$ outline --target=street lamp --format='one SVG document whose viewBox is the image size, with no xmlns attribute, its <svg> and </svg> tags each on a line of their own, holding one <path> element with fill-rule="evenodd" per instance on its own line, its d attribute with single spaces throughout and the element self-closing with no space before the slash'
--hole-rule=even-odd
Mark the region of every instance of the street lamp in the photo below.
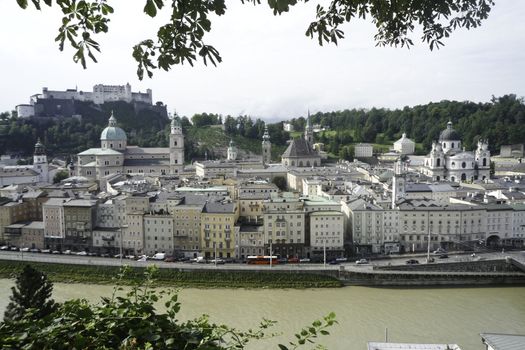
<svg viewBox="0 0 525 350">
<path fill-rule="evenodd" d="M 120 252 L 119 256 L 120 260 L 120 265 L 122 265 L 123 253 L 123 229 L 128 227 L 128 225 L 123 225 L 121 226 L 120 227 L 120 246 L 119 248 Z"/>
<path fill-rule="evenodd" d="M 213 244 L 214 242 L 214 262 L 216 268 L 217 266 L 217 250 L 216 243 L 214 240 Z"/>
<path fill-rule="evenodd" d="M 326 268 L 326 241 L 327 240 L 323 239 L 323 263 L 325 270 Z"/>
<path fill-rule="evenodd" d="M 270 249 L 270 270 L 272 267 L 273 259 L 272 244 L 272 239 L 269 239 Z"/>
</svg>

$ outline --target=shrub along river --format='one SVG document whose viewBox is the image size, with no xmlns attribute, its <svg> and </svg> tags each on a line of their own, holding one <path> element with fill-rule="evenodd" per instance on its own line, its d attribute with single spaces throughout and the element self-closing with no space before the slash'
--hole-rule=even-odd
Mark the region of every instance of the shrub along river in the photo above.
<svg viewBox="0 0 525 350">
<path fill-rule="evenodd" d="M 293 334 L 316 319 L 332 311 L 336 313 L 339 324 L 330 329 L 331 335 L 320 339 L 320 343 L 331 349 L 365 350 L 367 341 L 384 341 L 386 327 L 390 341 L 401 342 L 456 343 L 464 350 L 484 349 L 479 336 L 481 332 L 525 333 L 525 287 L 453 288 L 387 288 L 345 287 L 328 289 L 184 289 L 180 293 L 181 308 L 180 319 L 194 318 L 206 312 L 214 321 L 242 328 L 255 327 L 263 317 L 278 321 L 275 330 L 284 334 L 270 340 L 255 342 L 247 349 L 275 349 L 274 345 L 294 338 Z M 95 303 L 103 296 L 111 295 L 112 287 L 104 285 L 69 284 L 55 283 L 54 298 L 58 301 L 74 298 L 85 298 Z M 14 284 L 14 280 L 0 279 L 0 311 L 2 315 L 9 300 L 10 288 Z"/>
</svg>

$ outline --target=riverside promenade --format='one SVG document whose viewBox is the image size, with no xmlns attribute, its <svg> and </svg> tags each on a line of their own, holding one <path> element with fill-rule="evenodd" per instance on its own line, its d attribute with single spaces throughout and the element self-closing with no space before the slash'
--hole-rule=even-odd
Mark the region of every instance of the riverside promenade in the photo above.
<svg viewBox="0 0 525 350">
<path fill-rule="evenodd" d="M 246 273 L 252 271 L 256 274 L 260 272 L 270 272 L 278 274 L 306 274 L 323 275 L 338 279 L 344 285 L 381 286 L 423 286 L 480 285 L 525 284 L 525 254 L 521 252 L 509 252 L 505 257 L 488 255 L 476 257 L 475 261 L 463 256 L 458 256 L 454 259 L 430 264 L 405 265 L 402 260 L 407 257 L 402 257 L 396 260 L 376 262 L 366 265 L 357 265 L 353 263 L 345 263 L 340 265 L 318 264 L 278 264 L 271 267 L 267 265 L 229 264 L 219 265 L 209 264 L 169 263 L 161 261 L 151 261 L 141 262 L 125 259 L 105 258 L 85 256 L 59 255 L 13 252 L 0 252 L 0 260 L 21 261 L 57 264 L 92 266 L 110 266 L 117 267 L 125 264 L 134 267 L 143 267 L 154 264 L 161 268 L 172 269 L 188 273 L 200 271 L 220 271 L 234 274 L 238 272 Z"/>
</svg>

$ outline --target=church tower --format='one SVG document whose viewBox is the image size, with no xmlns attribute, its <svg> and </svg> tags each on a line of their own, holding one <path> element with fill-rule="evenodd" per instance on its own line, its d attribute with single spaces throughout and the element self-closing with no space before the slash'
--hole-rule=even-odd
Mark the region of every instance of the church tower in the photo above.
<svg viewBox="0 0 525 350">
<path fill-rule="evenodd" d="M 313 144 L 313 131 L 312 126 L 310 120 L 310 113 L 308 110 L 308 114 L 305 129 L 304 137 L 305 139 L 310 145 L 311 147 Z"/>
<path fill-rule="evenodd" d="M 233 141 L 234 140 L 230 140 L 229 146 L 227 150 L 227 160 L 230 161 L 235 161 L 237 158 L 237 149 Z"/>
<path fill-rule="evenodd" d="M 477 148 L 475 154 L 476 163 L 477 163 L 478 174 L 476 175 L 479 180 L 484 180 L 490 178 L 490 152 L 488 149 L 488 141 L 480 139 L 477 144 Z"/>
<path fill-rule="evenodd" d="M 182 172 L 184 165 L 184 136 L 182 130 L 181 124 L 179 119 L 176 115 L 171 122 L 170 143 L 169 147 L 170 157 L 170 174 L 178 174 Z"/>
<path fill-rule="evenodd" d="M 44 145 L 41 142 L 39 138 L 35 144 L 35 148 L 33 158 L 33 170 L 39 173 L 39 182 L 49 182 L 49 171 L 48 167 L 47 158 Z"/>
<path fill-rule="evenodd" d="M 405 197 L 406 173 L 406 164 L 402 160 L 400 156 L 395 163 L 394 168 L 394 175 L 392 179 L 392 209 L 394 209 L 398 200 Z"/>
<path fill-rule="evenodd" d="M 269 134 L 267 125 L 265 123 L 265 130 L 263 135 L 262 148 L 262 156 L 263 164 L 269 164 L 271 161 L 271 147 L 270 136 Z"/>
</svg>

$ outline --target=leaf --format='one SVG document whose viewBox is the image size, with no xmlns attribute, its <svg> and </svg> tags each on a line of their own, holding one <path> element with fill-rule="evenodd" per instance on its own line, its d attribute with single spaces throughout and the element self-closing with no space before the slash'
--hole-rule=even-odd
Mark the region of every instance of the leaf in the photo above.
<svg viewBox="0 0 525 350">
<path fill-rule="evenodd" d="M 288 347 L 282 344 L 278 344 L 279 349 L 282 350 L 288 350 Z"/>
<path fill-rule="evenodd" d="M 157 13 L 157 8 L 153 0 L 147 0 L 146 4 L 144 8 L 144 12 L 149 16 L 151 17 L 155 17 Z"/>
<path fill-rule="evenodd" d="M 23 9 L 26 9 L 28 5 L 28 4 L 27 0 L 17 0 L 18 5 Z"/>
</svg>

